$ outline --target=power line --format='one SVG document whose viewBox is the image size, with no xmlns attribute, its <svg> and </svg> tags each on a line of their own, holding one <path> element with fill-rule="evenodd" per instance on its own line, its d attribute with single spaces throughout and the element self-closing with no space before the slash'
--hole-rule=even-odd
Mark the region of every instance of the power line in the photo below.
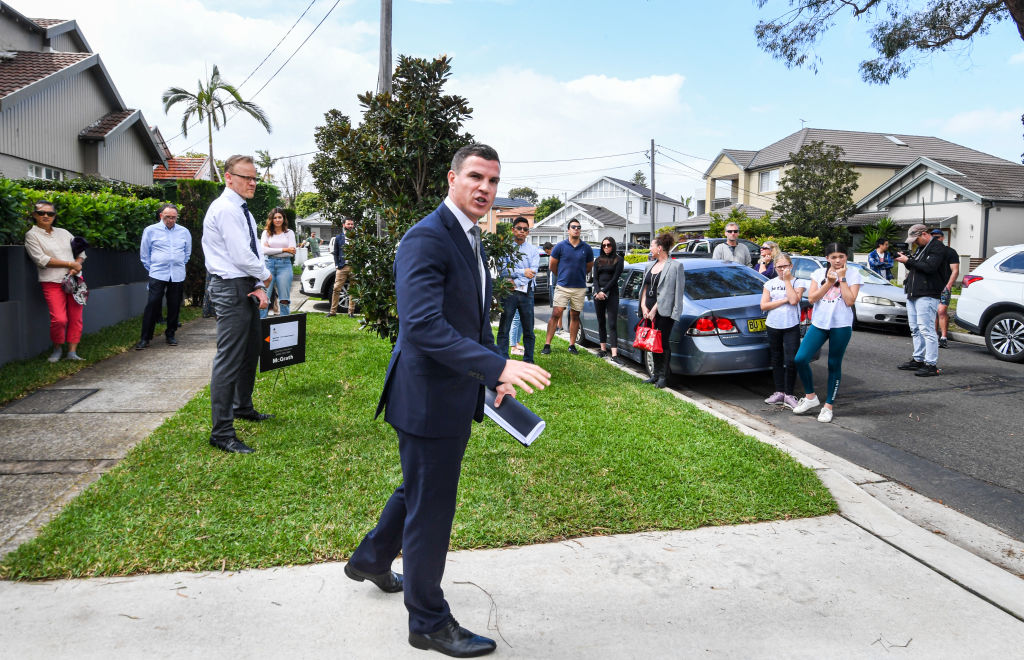
<svg viewBox="0 0 1024 660">
<path fill-rule="evenodd" d="M 764 200 L 774 203 L 775 199 L 774 198 L 763 194 L 759 192 L 752 191 L 737 185 L 737 189 Z M 667 158 L 692 170 L 701 174 L 703 179 L 704 173 L 697 169 L 672 157 L 667 154 L 660 154 Z"/>
<path fill-rule="evenodd" d="M 678 150 L 672 149 L 662 144 L 657 146 L 663 148 L 683 156 L 688 157 L 707 162 L 712 162 L 712 160 L 705 158 L 686 153 Z"/>
<path fill-rule="evenodd" d="M 308 12 L 311 7 L 315 4 L 316 0 L 312 0 L 306 8 L 281 39 L 267 55 L 237 87 L 240 88 L 253 76 L 280 46 L 302 19 Z"/>
<path fill-rule="evenodd" d="M 528 181 L 529 180 L 547 178 L 555 178 L 565 176 L 572 176 L 582 174 L 592 173 L 638 166 L 648 164 L 645 162 L 636 163 L 605 167 L 597 169 L 571 172 L 544 174 L 539 174 L 524 176 L 509 176 L 503 177 L 503 179 L 520 180 Z"/>
<path fill-rule="evenodd" d="M 636 151 L 632 152 L 627 152 L 616 154 L 597 156 L 560 159 L 544 160 L 507 161 L 504 161 L 505 164 L 521 164 L 544 163 L 564 162 L 590 160 L 617 157 L 627 155 L 644 154 L 648 153 L 645 151 Z"/>
</svg>

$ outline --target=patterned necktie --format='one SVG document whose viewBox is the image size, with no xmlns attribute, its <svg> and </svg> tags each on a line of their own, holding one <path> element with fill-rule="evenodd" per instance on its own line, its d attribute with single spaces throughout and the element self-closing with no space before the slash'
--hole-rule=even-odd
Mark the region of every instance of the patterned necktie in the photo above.
<svg viewBox="0 0 1024 660">
<path fill-rule="evenodd" d="M 258 250 L 251 220 L 251 218 L 247 204 L 243 202 L 241 206 L 246 220 L 246 224 L 249 232 L 250 238 L 249 248 L 258 259 L 260 255 Z"/>
</svg>

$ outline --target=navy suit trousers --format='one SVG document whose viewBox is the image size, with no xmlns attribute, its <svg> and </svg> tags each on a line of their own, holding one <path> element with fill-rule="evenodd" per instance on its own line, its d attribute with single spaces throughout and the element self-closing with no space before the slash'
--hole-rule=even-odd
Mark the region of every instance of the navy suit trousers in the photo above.
<svg viewBox="0 0 1024 660">
<path fill-rule="evenodd" d="M 452 618 L 441 585 L 456 505 L 456 497 L 462 462 L 469 436 L 430 438 L 409 434 L 397 429 L 404 482 L 394 492 L 386 504 L 376 527 L 368 533 L 349 560 L 353 567 L 372 573 L 383 573 L 389 571 L 399 552 L 403 552 L 404 599 L 409 615 L 409 632 L 424 634 L 436 632 Z"/>
</svg>

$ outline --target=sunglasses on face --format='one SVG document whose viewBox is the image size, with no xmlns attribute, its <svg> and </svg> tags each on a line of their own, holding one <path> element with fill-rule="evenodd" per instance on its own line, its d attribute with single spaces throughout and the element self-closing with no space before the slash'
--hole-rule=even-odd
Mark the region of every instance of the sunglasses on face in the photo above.
<svg viewBox="0 0 1024 660">
<path fill-rule="evenodd" d="M 570 225 L 569 230 L 580 230 L 581 228 L 581 227 L 577 225 L 578 226 L 571 226 Z"/>
<path fill-rule="evenodd" d="M 738 230 L 726 230 L 725 234 L 726 233 L 731 233 L 729 234 L 735 233 L 739 233 Z"/>
<path fill-rule="evenodd" d="M 42 211 L 36 210 L 35 213 L 37 215 L 49 217 L 55 217 L 56 213 L 53 211 Z"/>
</svg>

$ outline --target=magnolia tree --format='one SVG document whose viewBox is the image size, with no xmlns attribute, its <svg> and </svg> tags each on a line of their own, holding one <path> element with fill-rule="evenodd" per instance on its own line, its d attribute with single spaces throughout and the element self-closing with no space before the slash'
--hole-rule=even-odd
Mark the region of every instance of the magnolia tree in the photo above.
<svg viewBox="0 0 1024 660">
<path fill-rule="evenodd" d="M 309 168 L 320 196 L 320 207 L 336 225 L 344 218 L 355 219 L 355 229 L 346 245 L 346 258 L 353 268 L 354 283 L 350 288 L 364 317 L 364 327 L 395 342 L 399 330 L 393 265 L 399 240 L 414 223 L 435 209 L 447 194 L 447 173 L 456 150 L 475 141 L 461 129 L 473 111 L 464 97 L 442 93 L 451 71 L 451 59 L 445 56 L 430 60 L 401 55 L 393 76 L 391 93 L 366 92 L 357 97 L 363 111 L 362 123 L 357 126 L 346 115 L 335 109 L 325 113 L 325 124 L 314 130 L 318 151 Z M 503 232 L 484 235 L 483 243 L 493 269 L 508 260 L 513 250 L 512 238 Z M 495 287 L 496 299 L 507 293 L 509 284 L 498 281 Z"/>
</svg>

